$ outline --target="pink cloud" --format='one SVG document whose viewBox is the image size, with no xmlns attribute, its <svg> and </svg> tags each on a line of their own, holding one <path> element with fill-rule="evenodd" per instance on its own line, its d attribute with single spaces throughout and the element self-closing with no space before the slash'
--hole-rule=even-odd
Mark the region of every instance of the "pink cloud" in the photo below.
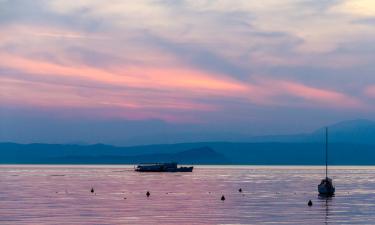
<svg viewBox="0 0 375 225">
<path fill-rule="evenodd" d="M 116 71 L 100 69 L 78 65 L 63 65 L 45 61 L 31 59 L 10 55 L 2 54 L 0 57 L 0 66 L 7 68 L 11 68 L 31 74 L 45 75 L 51 77 L 69 77 L 78 78 L 110 84 L 138 88 L 145 88 L 157 90 L 177 90 L 185 92 L 195 91 L 196 92 L 202 92 L 214 94 L 229 92 L 247 91 L 246 86 L 228 77 L 216 74 L 211 74 L 188 68 L 153 68 L 145 67 L 141 68 L 128 66 L 123 68 L 117 68 Z"/>
<path fill-rule="evenodd" d="M 371 85 L 371 86 L 366 87 L 364 91 L 365 95 L 371 98 L 375 98 L 375 85 Z"/>
<path fill-rule="evenodd" d="M 360 108 L 367 107 L 359 99 L 337 91 L 314 87 L 293 81 L 270 79 L 256 79 L 252 81 L 238 81 L 223 74 L 215 74 L 186 67 L 154 67 L 118 66 L 108 69 L 72 64 L 61 64 L 43 60 L 33 59 L 7 54 L 0 54 L 0 67 L 13 69 L 27 76 L 27 80 L 2 78 L 3 90 L 0 100 L 4 103 L 9 104 L 21 103 L 48 108 L 74 108 L 83 109 L 98 108 L 105 109 L 103 115 L 137 119 L 156 118 L 172 121 L 195 120 L 194 116 L 181 113 L 182 112 L 205 112 L 219 111 L 227 105 L 220 103 L 206 103 L 212 100 L 220 100 L 225 99 L 239 101 L 243 104 L 254 104 L 270 106 L 324 107 L 335 108 Z M 93 84 L 105 84 L 104 88 L 97 87 Z M 56 80 L 55 84 L 47 83 L 51 79 Z M 32 81 L 40 77 L 43 82 Z M 372 88 L 368 93 L 375 93 Z"/>
<path fill-rule="evenodd" d="M 295 82 L 289 81 L 279 81 L 275 80 L 268 83 L 272 85 L 269 87 L 270 92 L 274 92 L 274 95 L 283 95 L 295 97 L 302 99 L 308 103 L 318 104 L 322 105 L 326 107 L 343 108 L 358 108 L 365 107 L 365 104 L 358 99 L 340 92 L 318 88 L 309 86 Z"/>
<path fill-rule="evenodd" d="M 139 68 L 135 67 L 113 68 L 109 70 L 81 65 L 67 65 L 35 59 L 31 59 L 8 54 L 0 54 L 0 67 L 13 69 L 23 75 L 16 79 L 2 78 L 3 94 L 0 101 L 7 104 L 23 104 L 46 108 L 99 108 L 108 109 L 106 115 L 118 116 L 136 119 L 144 117 L 166 119 L 174 121 L 185 120 L 193 121 L 193 117 L 176 112 L 199 111 L 213 111 L 219 109 L 216 105 L 200 102 L 201 97 L 235 95 L 247 91 L 248 87 L 224 75 L 216 75 L 187 68 L 153 68 L 147 67 Z M 90 89 L 92 83 L 111 85 L 99 89 L 96 84 Z M 27 76 L 24 81 L 22 76 Z M 52 78 L 53 83 L 49 82 Z"/>
<path fill-rule="evenodd" d="M 152 95 L 144 95 L 136 93 L 128 93 L 124 91 L 82 87 L 69 86 L 18 80 L 5 78 L 0 78 L 2 85 L 2 91 L 0 94 L 1 102 L 10 104 L 20 102 L 24 104 L 33 105 L 41 107 L 54 108 L 54 107 L 63 108 L 65 107 L 70 108 L 113 107 L 126 110 L 130 109 L 142 111 L 164 109 L 179 111 L 199 110 L 200 111 L 210 111 L 215 110 L 215 107 L 208 104 L 197 103 L 188 99 L 180 98 L 176 98 L 160 95 L 156 93 Z M 21 99 L 19 93 L 25 93 Z"/>
</svg>

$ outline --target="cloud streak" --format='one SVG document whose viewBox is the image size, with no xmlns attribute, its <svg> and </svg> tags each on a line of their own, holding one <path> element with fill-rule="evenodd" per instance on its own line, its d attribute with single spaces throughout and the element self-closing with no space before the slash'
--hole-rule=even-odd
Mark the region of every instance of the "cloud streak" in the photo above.
<svg viewBox="0 0 375 225">
<path fill-rule="evenodd" d="M 93 1 L 79 0 L 73 3 L 57 0 L 48 2 L 36 0 L 33 4 L 23 1 L 0 1 L 0 8 L 4 9 L 0 15 L 0 80 L 2 88 L 0 101 L 6 106 L 27 105 L 32 108 L 61 109 L 61 114 L 73 108 L 82 109 L 88 114 L 133 119 L 161 119 L 169 121 L 204 121 L 210 124 L 215 123 L 213 118 L 227 118 L 227 113 L 233 108 L 246 114 L 264 110 L 275 109 L 274 113 L 298 110 L 325 110 L 333 115 L 339 110 L 358 113 L 373 112 L 374 87 L 367 85 L 375 82 L 373 64 L 375 53 L 370 47 L 375 37 L 375 32 L 370 23 L 374 4 L 369 1 L 333 1 L 329 3 L 318 1 L 301 2 L 296 0 L 259 2 L 253 1 L 204 1 L 200 2 L 182 1 Z M 251 118 L 265 116 L 259 113 Z"/>
</svg>

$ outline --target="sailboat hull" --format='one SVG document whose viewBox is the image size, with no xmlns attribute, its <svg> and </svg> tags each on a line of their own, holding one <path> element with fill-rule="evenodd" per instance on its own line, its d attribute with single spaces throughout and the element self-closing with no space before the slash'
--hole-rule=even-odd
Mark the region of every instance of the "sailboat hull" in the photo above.
<svg viewBox="0 0 375 225">
<path fill-rule="evenodd" d="M 335 188 L 333 184 L 332 179 L 328 177 L 328 127 L 326 127 L 326 152 L 325 150 L 326 168 L 326 175 L 325 179 L 322 179 L 320 184 L 318 185 L 318 189 L 319 195 L 327 196 L 331 196 L 334 195 L 335 191 Z"/>
<path fill-rule="evenodd" d="M 320 184 L 318 187 L 318 191 L 320 195 L 329 196 L 330 196 L 334 195 L 335 191 L 335 189 L 333 186 L 332 188 L 325 186 L 320 186 Z"/>
<path fill-rule="evenodd" d="M 318 191 L 320 195 L 323 195 L 330 196 L 334 195 L 335 191 L 335 187 L 334 186 L 331 178 L 326 177 L 326 178 L 322 180 L 320 184 L 318 186 Z"/>
</svg>

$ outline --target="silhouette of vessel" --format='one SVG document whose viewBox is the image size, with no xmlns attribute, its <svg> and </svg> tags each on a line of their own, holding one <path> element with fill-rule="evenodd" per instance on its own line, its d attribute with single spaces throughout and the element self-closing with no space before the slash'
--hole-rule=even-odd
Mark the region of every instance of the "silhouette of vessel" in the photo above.
<svg viewBox="0 0 375 225">
<path fill-rule="evenodd" d="M 140 164 L 135 167 L 135 171 L 140 172 L 191 172 L 193 171 L 193 167 L 178 167 L 176 162 L 171 162 L 173 163 L 148 163 Z"/>
<path fill-rule="evenodd" d="M 326 176 L 325 178 L 321 180 L 321 182 L 318 186 L 318 191 L 320 195 L 327 196 L 333 196 L 335 192 L 335 187 L 334 187 L 332 179 L 328 177 L 328 129 L 327 126 L 325 130 L 326 132 L 326 147 L 325 151 L 326 165 Z"/>
</svg>

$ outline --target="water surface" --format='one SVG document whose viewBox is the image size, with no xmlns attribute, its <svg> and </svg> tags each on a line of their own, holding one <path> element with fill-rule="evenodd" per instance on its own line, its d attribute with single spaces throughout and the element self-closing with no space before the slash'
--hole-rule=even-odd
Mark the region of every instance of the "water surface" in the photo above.
<svg viewBox="0 0 375 225">
<path fill-rule="evenodd" d="M 375 167 L 333 167 L 330 171 L 336 185 L 336 196 L 330 199 L 322 199 L 317 196 L 317 185 L 324 176 L 324 170 L 320 167 L 218 167 L 201 166 L 195 167 L 193 173 L 137 173 L 129 166 L 36 166 L 2 165 L 0 169 L 0 224 L 151 224 L 276 224 L 373 224 L 375 220 Z M 306 206 L 309 199 L 313 201 L 313 207 Z M 145 192 L 150 190 L 151 196 L 147 198 Z M 219 199 L 225 194 L 225 202 Z M 96 192 L 89 192 L 92 186 Z M 237 192 L 240 187 L 244 192 Z"/>
</svg>

